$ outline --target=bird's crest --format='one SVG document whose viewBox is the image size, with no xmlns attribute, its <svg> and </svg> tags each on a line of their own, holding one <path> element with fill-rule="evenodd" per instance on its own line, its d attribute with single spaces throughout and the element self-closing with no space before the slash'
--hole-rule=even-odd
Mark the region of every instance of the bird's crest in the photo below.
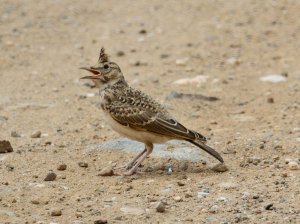
<svg viewBox="0 0 300 224">
<path fill-rule="evenodd" d="M 100 63 L 108 62 L 109 60 L 108 61 L 108 56 L 105 52 L 105 48 L 103 46 L 100 51 L 100 53 L 98 61 Z"/>
</svg>

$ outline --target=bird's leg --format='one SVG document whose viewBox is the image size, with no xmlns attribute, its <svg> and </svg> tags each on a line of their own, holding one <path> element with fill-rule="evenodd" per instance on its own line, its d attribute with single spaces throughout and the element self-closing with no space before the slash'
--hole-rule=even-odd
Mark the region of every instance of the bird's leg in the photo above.
<svg viewBox="0 0 300 224">
<path fill-rule="evenodd" d="M 124 169 L 129 170 L 143 154 L 147 151 L 146 146 L 145 149 L 141 152 L 135 157 L 133 159 L 123 166 L 122 167 L 122 168 L 126 168 Z"/>
<path fill-rule="evenodd" d="M 131 175 L 136 172 L 136 171 L 140 164 L 144 161 L 146 157 L 152 153 L 153 149 L 153 144 L 151 143 L 147 143 L 146 145 L 145 143 L 145 148 L 146 152 L 141 155 L 136 161 L 134 164 L 134 165 L 130 170 L 125 173 L 125 175 Z"/>
</svg>

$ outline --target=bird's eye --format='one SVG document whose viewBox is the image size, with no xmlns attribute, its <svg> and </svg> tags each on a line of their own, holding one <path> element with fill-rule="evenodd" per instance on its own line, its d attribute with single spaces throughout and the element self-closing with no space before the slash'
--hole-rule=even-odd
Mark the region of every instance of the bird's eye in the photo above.
<svg viewBox="0 0 300 224">
<path fill-rule="evenodd" d="M 104 69 L 108 69 L 109 67 L 108 63 L 107 65 L 106 63 L 103 67 Z"/>
</svg>

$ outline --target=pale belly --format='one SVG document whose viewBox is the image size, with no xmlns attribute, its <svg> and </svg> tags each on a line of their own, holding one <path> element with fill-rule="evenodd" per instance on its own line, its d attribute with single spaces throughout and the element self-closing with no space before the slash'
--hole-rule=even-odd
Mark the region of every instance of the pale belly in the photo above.
<svg viewBox="0 0 300 224">
<path fill-rule="evenodd" d="M 159 135 L 156 134 L 143 131 L 137 131 L 127 126 L 122 125 L 115 121 L 108 113 L 104 112 L 106 120 L 106 121 L 114 131 L 115 131 L 121 135 L 136 141 L 147 143 L 163 143 L 167 141 L 172 140 L 168 137 Z"/>
</svg>

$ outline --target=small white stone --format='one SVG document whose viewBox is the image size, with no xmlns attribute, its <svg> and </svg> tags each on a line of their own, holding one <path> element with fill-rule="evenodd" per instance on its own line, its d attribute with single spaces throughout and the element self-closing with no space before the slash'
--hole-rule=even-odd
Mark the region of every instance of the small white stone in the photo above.
<svg viewBox="0 0 300 224">
<path fill-rule="evenodd" d="M 95 97 L 96 94 L 94 93 L 87 93 L 86 96 L 89 97 Z"/>
<path fill-rule="evenodd" d="M 219 210 L 219 206 L 218 205 L 214 205 L 210 207 L 209 212 L 211 213 L 215 213 Z"/>
<path fill-rule="evenodd" d="M 250 195 L 250 193 L 248 192 L 243 192 L 241 193 L 242 195 L 242 199 L 248 199 Z"/>
<path fill-rule="evenodd" d="M 178 202 L 182 201 L 182 198 L 180 196 L 176 196 L 172 198 L 174 199 L 174 201 Z"/>
<path fill-rule="evenodd" d="M 187 62 L 188 62 L 188 58 L 183 58 L 181 59 L 177 59 L 176 61 L 176 65 L 181 66 L 186 66 Z"/>
<path fill-rule="evenodd" d="M 291 170 L 298 170 L 299 168 L 299 164 L 298 163 L 294 161 L 290 161 L 288 164 L 288 168 Z"/>
<path fill-rule="evenodd" d="M 207 196 L 209 193 L 205 192 L 197 192 L 197 197 L 200 198 Z"/>
<path fill-rule="evenodd" d="M 217 198 L 218 201 L 222 201 L 227 202 L 228 201 L 226 197 L 222 196 L 221 196 Z"/>
<path fill-rule="evenodd" d="M 227 64 L 232 65 L 237 65 L 241 63 L 242 62 L 238 59 L 234 57 L 231 57 L 227 59 L 226 62 Z"/>
<path fill-rule="evenodd" d="M 197 76 L 196 76 L 192 78 L 185 78 L 177 80 L 174 82 L 172 83 L 179 85 L 188 85 L 193 84 L 191 85 L 196 84 L 198 86 L 206 82 L 208 78 L 208 76 L 204 75 L 199 75 Z"/>
<path fill-rule="evenodd" d="M 278 74 L 271 74 L 267 75 L 260 77 L 260 80 L 266 82 L 270 82 L 275 83 L 282 82 L 286 81 L 286 77 L 283 76 Z"/>
</svg>

